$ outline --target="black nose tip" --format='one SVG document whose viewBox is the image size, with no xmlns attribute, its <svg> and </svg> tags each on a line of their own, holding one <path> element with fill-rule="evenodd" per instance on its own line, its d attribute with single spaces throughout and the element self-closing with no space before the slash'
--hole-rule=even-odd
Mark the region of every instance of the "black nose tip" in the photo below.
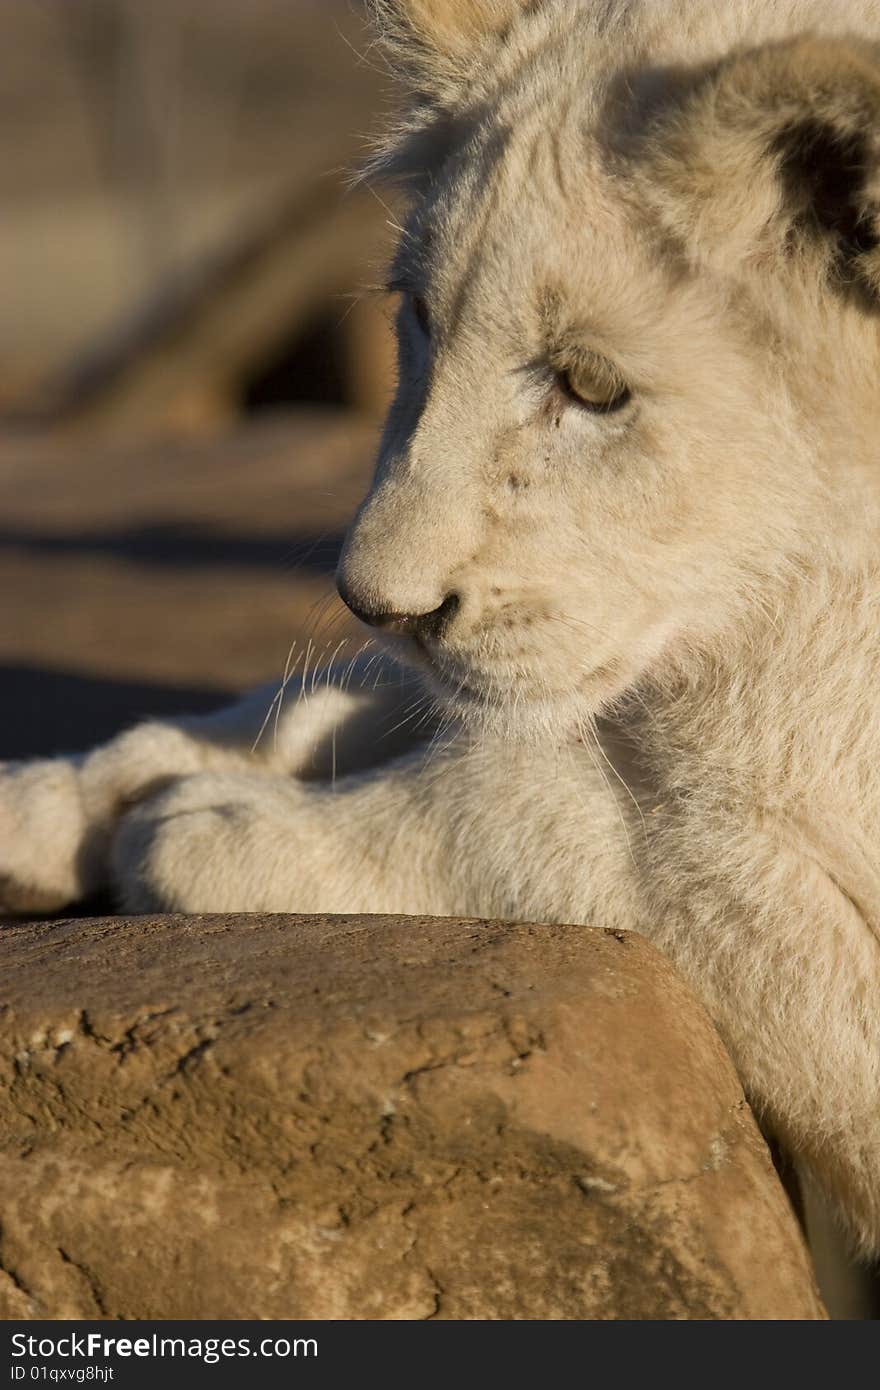
<svg viewBox="0 0 880 1390">
<path fill-rule="evenodd" d="M 436 609 L 421 613 L 403 613 L 369 608 L 355 601 L 342 583 L 337 586 L 341 597 L 355 617 L 366 624 L 395 634 L 438 639 L 460 606 L 460 597 L 451 592 Z"/>
</svg>

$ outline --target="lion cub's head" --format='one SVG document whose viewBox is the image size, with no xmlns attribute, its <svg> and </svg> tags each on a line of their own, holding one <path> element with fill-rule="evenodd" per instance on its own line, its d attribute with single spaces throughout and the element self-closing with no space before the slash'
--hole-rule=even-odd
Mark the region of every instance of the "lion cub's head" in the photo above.
<svg viewBox="0 0 880 1390">
<path fill-rule="evenodd" d="M 652 38 L 635 5 L 613 23 L 606 7 L 559 0 L 394 0 L 379 7 L 416 92 L 404 126 L 379 161 L 411 189 L 411 209 L 388 283 L 399 296 L 399 389 L 385 429 L 374 484 L 349 534 L 339 573 L 340 591 L 356 613 L 387 632 L 461 712 L 507 727 L 564 730 L 606 705 L 660 662 L 685 662 L 712 643 L 733 641 L 797 573 L 843 543 L 857 549 L 879 489 L 874 462 L 880 304 L 880 62 L 867 43 L 825 36 L 778 38 L 779 2 L 767 43 L 713 47 L 711 31 L 695 40 L 697 1 L 679 37 Z"/>
</svg>

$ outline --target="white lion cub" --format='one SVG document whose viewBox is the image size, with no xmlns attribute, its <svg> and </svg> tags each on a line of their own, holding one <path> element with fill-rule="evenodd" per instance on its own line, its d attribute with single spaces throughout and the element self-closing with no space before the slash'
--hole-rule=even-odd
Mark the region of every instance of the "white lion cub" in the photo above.
<svg viewBox="0 0 880 1390">
<path fill-rule="evenodd" d="M 250 751 L 270 697 L 261 692 L 221 716 L 140 727 L 84 758 L 8 767 L 0 778 L 0 900 L 8 912 L 57 908 L 109 880 L 129 910 L 303 910 L 485 915 L 630 927 L 651 937 L 692 981 L 716 1019 L 757 1109 L 830 1194 L 864 1250 L 880 1251 L 880 52 L 880 7 L 871 0 L 582 0 L 386 0 L 378 6 L 381 31 L 414 93 L 403 123 L 376 163 L 409 186 L 412 210 L 389 281 L 399 295 L 400 380 L 371 491 L 350 530 L 338 577 L 344 599 L 426 683 L 459 734 L 368 770 L 367 733 L 392 728 L 396 687 L 286 701 L 276 737 Z M 338 778 L 321 782 L 321 762 L 334 742 Z"/>
</svg>

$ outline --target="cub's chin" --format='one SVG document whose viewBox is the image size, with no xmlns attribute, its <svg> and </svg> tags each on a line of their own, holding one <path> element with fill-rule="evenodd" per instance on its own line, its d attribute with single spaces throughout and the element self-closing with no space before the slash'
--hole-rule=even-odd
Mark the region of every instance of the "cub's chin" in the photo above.
<svg viewBox="0 0 880 1390">
<path fill-rule="evenodd" d="M 419 664 L 424 684 L 445 716 L 473 738 L 486 738 L 556 745 L 583 742 L 594 719 L 613 716 L 643 671 L 642 662 L 619 659 L 579 674 L 577 681 L 558 689 L 535 689 L 535 685 L 513 679 L 504 687 L 497 676 L 486 677 L 475 671 L 454 679 L 424 660 Z"/>
<path fill-rule="evenodd" d="M 445 664 L 442 656 L 409 639 L 393 639 L 382 643 L 404 664 L 417 671 L 426 690 L 451 728 L 456 726 L 472 738 L 505 739 L 518 742 L 565 744 L 581 741 L 592 719 L 609 714 L 642 670 L 642 662 L 612 657 L 590 669 L 579 671 L 571 681 L 550 688 L 543 672 L 503 677 L 496 672 L 485 672 L 474 666 Z"/>
<path fill-rule="evenodd" d="M 593 712 L 587 708 L 576 690 L 537 694 L 515 686 L 501 691 L 495 681 L 492 688 L 481 687 L 476 677 L 470 682 L 457 682 L 455 686 L 433 673 L 427 673 L 425 682 L 444 716 L 471 739 L 548 745 L 569 744 L 579 742 Z"/>
</svg>

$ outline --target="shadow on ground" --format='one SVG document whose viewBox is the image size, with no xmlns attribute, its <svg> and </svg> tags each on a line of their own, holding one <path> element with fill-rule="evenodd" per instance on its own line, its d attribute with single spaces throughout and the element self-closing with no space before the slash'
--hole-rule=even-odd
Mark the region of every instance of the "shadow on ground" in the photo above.
<svg viewBox="0 0 880 1390">
<path fill-rule="evenodd" d="M 190 525 L 169 524 L 144 525 L 115 531 L 41 532 L 15 528 L 0 528 L 0 553 L 6 550 L 56 557 L 96 554 L 109 556 L 143 565 L 170 565 L 187 568 L 227 566 L 250 566 L 283 572 L 298 568 L 324 576 L 334 572 L 345 534 L 344 530 L 302 535 L 287 530 L 279 534 L 243 535 Z"/>
<path fill-rule="evenodd" d="M 91 677 L 33 667 L 0 665 L 0 759 L 13 759 L 83 751 L 142 718 L 206 712 L 227 703 L 232 696 L 224 691 Z"/>
</svg>

